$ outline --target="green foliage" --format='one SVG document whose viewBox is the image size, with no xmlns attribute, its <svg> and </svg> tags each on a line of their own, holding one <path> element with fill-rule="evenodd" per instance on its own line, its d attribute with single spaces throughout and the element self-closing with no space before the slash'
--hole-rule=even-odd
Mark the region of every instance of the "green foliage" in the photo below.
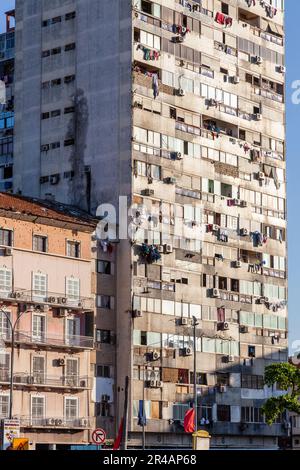
<svg viewBox="0 0 300 470">
<path fill-rule="evenodd" d="M 266 420 L 269 425 L 273 424 L 280 415 L 286 410 L 300 414 L 300 369 L 295 366 L 295 365 L 287 363 L 278 363 L 266 367 L 265 372 L 265 383 L 270 387 L 274 386 L 276 383 L 278 388 L 286 392 L 286 393 L 281 396 L 268 399 L 262 409 L 266 417 Z"/>
</svg>

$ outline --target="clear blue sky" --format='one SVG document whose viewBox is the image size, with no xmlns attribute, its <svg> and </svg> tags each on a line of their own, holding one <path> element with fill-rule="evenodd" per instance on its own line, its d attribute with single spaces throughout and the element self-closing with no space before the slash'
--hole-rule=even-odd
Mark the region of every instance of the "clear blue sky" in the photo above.
<svg viewBox="0 0 300 470">
<path fill-rule="evenodd" d="M 288 173 L 288 208 L 289 230 L 289 325 L 290 347 L 294 340 L 300 340 L 300 145 L 297 135 L 300 142 L 300 105 L 294 105 L 291 100 L 292 90 L 291 85 L 294 80 L 300 80 L 300 52 L 297 47 L 300 42 L 300 29 L 299 25 L 300 11 L 300 2 L 295 0 L 286 0 L 286 26 L 287 46 L 286 50 L 287 54 L 287 91 L 286 95 L 287 107 L 287 151 Z M 0 0 L 0 30 L 4 31 L 4 21 L 3 12 L 14 7 L 14 0 Z"/>
</svg>

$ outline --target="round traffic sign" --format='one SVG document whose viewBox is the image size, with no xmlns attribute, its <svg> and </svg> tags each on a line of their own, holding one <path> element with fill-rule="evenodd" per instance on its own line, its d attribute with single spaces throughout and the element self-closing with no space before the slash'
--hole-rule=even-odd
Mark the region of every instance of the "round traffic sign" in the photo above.
<svg viewBox="0 0 300 470">
<path fill-rule="evenodd" d="M 97 428 L 99 429 L 95 429 L 92 434 L 92 439 L 94 443 L 95 444 L 100 445 L 105 443 L 106 439 L 106 432 L 101 428 Z"/>
</svg>

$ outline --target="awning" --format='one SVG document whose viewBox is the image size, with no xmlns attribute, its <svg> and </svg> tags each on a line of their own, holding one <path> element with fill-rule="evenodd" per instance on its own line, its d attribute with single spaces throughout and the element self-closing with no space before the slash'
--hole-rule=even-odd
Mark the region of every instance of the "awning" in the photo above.
<svg viewBox="0 0 300 470">
<path fill-rule="evenodd" d="M 269 32 L 276 35 L 283 36 L 283 30 L 282 26 L 280 26 L 274 23 L 268 22 L 268 28 L 267 28 Z"/>
</svg>

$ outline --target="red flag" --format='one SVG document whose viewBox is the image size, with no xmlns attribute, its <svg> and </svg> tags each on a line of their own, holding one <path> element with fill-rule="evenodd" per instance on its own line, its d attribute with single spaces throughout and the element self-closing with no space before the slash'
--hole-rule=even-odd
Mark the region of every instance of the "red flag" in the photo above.
<svg viewBox="0 0 300 470">
<path fill-rule="evenodd" d="M 184 431 L 187 433 L 193 433 L 195 430 L 195 412 L 194 408 L 190 408 L 186 413 L 185 415 L 184 422 Z"/>
<path fill-rule="evenodd" d="M 124 420 L 124 418 L 122 418 L 119 429 L 117 438 L 116 439 L 114 442 L 113 450 L 119 450 L 121 444 L 123 432 Z"/>
</svg>

